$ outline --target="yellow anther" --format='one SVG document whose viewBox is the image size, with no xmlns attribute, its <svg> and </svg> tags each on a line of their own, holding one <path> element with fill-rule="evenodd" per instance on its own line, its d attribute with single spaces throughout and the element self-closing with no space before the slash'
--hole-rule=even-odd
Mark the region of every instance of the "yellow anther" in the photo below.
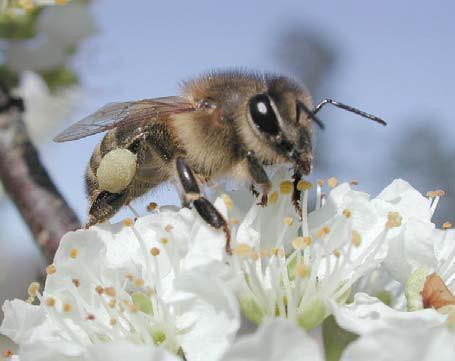
<svg viewBox="0 0 455 361">
<path fill-rule="evenodd" d="M 271 254 L 275 256 L 277 256 L 279 252 L 279 248 L 275 247 L 274 246 L 271 250 Z"/>
<path fill-rule="evenodd" d="M 175 228 L 171 225 L 170 224 L 166 225 L 164 229 L 165 229 L 166 232 L 170 232 Z"/>
<path fill-rule="evenodd" d="M 359 183 L 360 182 L 356 179 L 354 179 L 350 181 L 350 184 L 354 186 L 357 186 Z"/>
<path fill-rule="evenodd" d="M 57 272 L 55 271 L 57 270 L 55 265 L 53 264 L 51 264 L 46 267 L 46 273 L 49 275 L 51 275 Z"/>
<path fill-rule="evenodd" d="M 250 245 L 244 244 L 240 244 L 234 249 L 234 253 L 239 256 L 249 256 L 253 251 L 253 250 Z"/>
<path fill-rule="evenodd" d="M 132 226 L 134 223 L 133 219 L 129 218 L 127 218 L 123 220 L 123 225 L 126 227 Z"/>
<path fill-rule="evenodd" d="M 101 295 L 104 293 L 104 288 L 101 286 L 99 285 L 95 287 L 96 294 L 97 292 L 100 296 Z"/>
<path fill-rule="evenodd" d="M 11 358 L 14 354 L 12 350 L 8 349 L 4 350 L 2 354 L 4 358 Z"/>
<path fill-rule="evenodd" d="M 293 188 L 293 183 L 290 181 L 282 181 L 279 186 L 280 192 L 284 194 L 289 194 L 292 192 Z"/>
<path fill-rule="evenodd" d="M 322 229 L 325 234 L 329 234 L 331 230 L 329 226 L 325 225 Z"/>
<path fill-rule="evenodd" d="M 304 236 L 304 241 L 306 246 L 311 246 L 313 243 L 313 238 L 310 236 L 306 236 L 305 238 Z"/>
<path fill-rule="evenodd" d="M 116 296 L 116 292 L 114 288 L 115 287 L 106 287 L 104 290 L 106 295 L 107 295 L 112 298 Z"/>
<path fill-rule="evenodd" d="M 150 254 L 153 256 L 158 256 L 160 254 L 160 250 L 156 247 L 152 247 L 150 250 Z"/>
<path fill-rule="evenodd" d="M 145 281 L 143 279 L 139 278 L 137 278 L 134 282 L 135 286 L 138 287 L 143 287 L 145 283 Z"/>
<path fill-rule="evenodd" d="M 134 277 L 133 276 L 129 271 L 125 276 L 125 279 L 126 277 L 129 281 L 133 281 Z"/>
<path fill-rule="evenodd" d="M 116 302 L 116 299 L 113 299 L 108 302 L 108 306 L 112 309 L 115 308 L 117 300 Z"/>
<path fill-rule="evenodd" d="M 154 294 L 154 290 L 150 287 L 147 287 L 145 291 L 146 295 L 150 297 Z"/>
<path fill-rule="evenodd" d="M 292 225 L 293 221 L 294 220 L 290 217 L 285 217 L 283 221 L 284 223 L 285 224 L 289 226 Z"/>
<path fill-rule="evenodd" d="M 232 209 L 233 207 L 233 202 L 231 198 L 228 194 L 222 194 L 221 197 L 223 201 L 228 209 Z"/>
<path fill-rule="evenodd" d="M 389 212 L 388 215 L 388 220 L 385 225 L 386 228 L 391 228 L 400 227 L 401 225 L 402 219 L 401 215 L 397 212 Z"/>
<path fill-rule="evenodd" d="M 359 232 L 355 230 L 353 230 L 352 233 L 352 243 L 355 247 L 359 247 L 361 245 L 362 239 L 362 238 Z"/>
<path fill-rule="evenodd" d="M 33 298 L 37 296 L 39 291 L 40 285 L 38 282 L 33 282 L 29 285 L 28 290 L 28 295 Z"/>
<path fill-rule="evenodd" d="M 240 220 L 237 218 L 232 218 L 230 222 L 231 224 L 236 225 L 240 224 Z"/>
<path fill-rule="evenodd" d="M 96 319 L 95 315 L 89 313 L 88 315 L 87 313 L 86 320 L 92 321 Z"/>
<path fill-rule="evenodd" d="M 443 190 L 434 190 L 436 191 L 431 191 L 427 192 L 427 197 L 432 198 L 441 197 L 445 195 L 445 191 Z"/>
<path fill-rule="evenodd" d="M 448 221 L 446 222 L 442 225 L 442 228 L 445 230 L 447 230 L 453 227 L 452 223 Z"/>
<path fill-rule="evenodd" d="M 147 206 L 147 211 L 151 212 L 155 211 L 158 207 L 158 204 L 154 202 L 150 202 Z"/>
<path fill-rule="evenodd" d="M 325 182 L 323 179 L 318 179 L 317 182 L 318 186 L 322 188 L 324 186 Z"/>
<path fill-rule="evenodd" d="M 344 209 L 343 211 L 343 215 L 347 218 L 350 218 L 352 216 L 352 212 L 348 209 Z"/>
<path fill-rule="evenodd" d="M 269 249 L 262 249 L 260 252 L 260 256 L 263 257 L 269 257 L 271 253 Z"/>
<path fill-rule="evenodd" d="M 305 278 L 309 276 L 310 272 L 310 268 L 306 265 L 303 263 L 298 263 L 295 270 L 297 275 L 301 278 Z"/>
<path fill-rule="evenodd" d="M 260 255 L 258 252 L 253 252 L 250 254 L 250 258 L 254 261 L 257 261 L 259 259 Z"/>
<path fill-rule="evenodd" d="M 341 254 L 340 250 L 336 249 L 333 251 L 333 255 L 338 258 L 339 256 L 340 258 Z"/>
<path fill-rule="evenodd" d="M 75 287 L 79 287 L 80 285 L 80 280 L 75 278 L 71 280 L 73 281 L 72 282 Z"/>
<path fill-rule="evenodd" d="M 305 238 L 303 237 L 297 237 L 292 241 L 292 245 L 294 249 L 298 250 L 302 249 L 306 246 L 305 242 Z"/>
<path fill-rule="evenodd" d="M 279 195 L 278 192 L 274 191 L 269 195 L 268 200 L 268 204 L 270 204 L 271 205 L 276 203 L 278 199 Z"/>
<path fill-rule="evenodd" d="M 56 302 L 55 298 L 51 297 L 48 297 L 45 302 L 47 303 L 45 304 L 49 307 L 54 307 L 56 303 Z"/>
<path fill-rule="evenodd" d="M 325 235 L 325 233 L 323 229 L 322 228 L 320 229 L 317 231 L 316 230 L 316 234 L 315 234 L 317 238 L 323 238 Z"/>
<path fill-rule="evenodd" d="M 128 305 L 128 308 L 130 312 L 135 313 L 139 311 L 140 310 L 140 306 L 133 303 L 132 303 Z"/>
<path fill-rule="evenodd" d="M 78 254 L 78 249 L 76 248 L 72 248 L 71 250 L 70 248 L 70 252 L 69 254 L 70 258 L 74 259 L 77 258 Z"/>
<path fill-rule="evenodd" d="M 165 237 L 161 237 L 160 239 L 160 243 L 164 245 L 168 244 L 169 243 L 169 239 Z"/>
<path fill-rule="evenodd" d="M 327 182 L 329 187 L 331 188 L 335 188 L 337 186 L 338 182 L 337 178 L 333 177 L 329 178 Z"/>
<path fill-rule="evenodd" d="M 111 326 L 115 326 L 117 324 L 117 320 L 115 318 L 111 318 L 109 322 Z"/>
<path fill-rule="evenodd" d="M 313 184 L 311 182 L 304 180 L 300 180 L 297 184 L 297 189 L 300 191 L 304 191 L 311 190 L 313 188 Z"/>
<path fill-rule="evenodd" d="M 65 303 L 63 306 L 63 312 L 68 313 L 72 311 L 72 305 L 68 303 Z"/>
</svg>

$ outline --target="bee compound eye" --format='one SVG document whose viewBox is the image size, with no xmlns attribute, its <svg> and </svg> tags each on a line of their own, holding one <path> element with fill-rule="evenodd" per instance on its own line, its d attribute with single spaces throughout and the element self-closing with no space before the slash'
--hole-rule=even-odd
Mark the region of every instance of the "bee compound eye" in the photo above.
<svg viewBox="0 0 455 361">
<path fill-rule="evenodd" d="M 271 104 L 270 98 L 265 94 L 259 94 L 252 97 L 249 101 L 248 107 L 252 119 L 254 123 L 260 131 L 264 132 L 270 135 L 277 135 L 280 130 L 278 121 L 277 116 Z"/>
</svg>

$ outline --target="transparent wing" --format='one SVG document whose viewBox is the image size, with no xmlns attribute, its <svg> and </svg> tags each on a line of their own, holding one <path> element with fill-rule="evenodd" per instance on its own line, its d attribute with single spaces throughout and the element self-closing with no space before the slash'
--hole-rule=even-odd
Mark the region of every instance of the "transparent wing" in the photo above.
<svg viewBox="0 0 455 361">
<path fill-rule="evenodd" d="M 174 96 L 166 97 L 117 103 L 108 103 L 94 113 L 74 124 L 55 137 L 54 141 L 59 142 L 63 142 L 75 140 L 89 136 L 118 127 L 140 125 L 154 121 L 160 118 L 179 113 L 192 112 L 198 108 L 185 97 Z"/>
</svg>

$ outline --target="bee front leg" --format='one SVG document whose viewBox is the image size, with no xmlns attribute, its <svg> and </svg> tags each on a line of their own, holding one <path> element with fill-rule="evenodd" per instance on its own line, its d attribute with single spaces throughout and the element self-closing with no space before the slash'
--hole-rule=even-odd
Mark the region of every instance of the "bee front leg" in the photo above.
<svg viewBox="0 0 455 361">
<path fill-rule="evenodd" d="M 292 203 L 294 207 L 295 210 L 299 216 L 300 217 L 302 217 L 301 195 L 301 191 L 298 188 L 298 184 L 302 178 L 303 177 L 302 173 L 299 169 L 295 169 L 292 177 L 293 179 L 293 186 Z"/>
<path fill-rule="evenodd" d="M 261 200 L 257 205 L 266 206 L 268 201 L 268 192 L 271 187 L 271 183 L 269 178 L 264 168 L 255 155 L 253 151 L 249 151 L 246 155 L 248 171 L 250 176 L 255 184 L 259 185 L 262 189 L 263 194 Z M 253 183 L 250 188 L 255 196 L 260 196 L 255 187 Z"/>
<path fill-rule="evenodd" d="M 205 197 L 200 194 L 200 189 L 193 172 L 184 159 L 180 158 L 176 158 L 176 167 L 178 178 L 184 193 L 183 195 L 184 203 L 192 203 L 194 207 L 203 220 L 216 229 L 223 230 L 226 236 L 226 254 L 232 254 L 230 246 L 231 234 L 227 222 L 217 209 Z"/>
</svg>

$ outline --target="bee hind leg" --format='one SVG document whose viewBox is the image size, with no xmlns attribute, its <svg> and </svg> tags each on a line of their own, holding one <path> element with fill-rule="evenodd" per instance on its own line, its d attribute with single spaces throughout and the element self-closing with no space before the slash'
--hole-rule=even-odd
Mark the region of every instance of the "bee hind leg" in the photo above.
<svg viewBox="0 0 455 361">
<path fill-rule="evenodd" d="M 90 203 L 89 214 L 89 219 L 85 227 L 87 228 L 95 224 L 104 222 L 110 218 L 119 211 L 122 206 L 127 202 L 127 196 L 126 192 L 118 193 L 113 193 L 103 190 L 93 197 L 95 199 Z"/>
<path fill-rule="evenodd" d="M 214 207 L 212 203 L 200 194 L 200 189 L 193 172 L 184 159 L 180 158 L 176 158 L 176 167 L 178 178 L 184 193 L 183 195 L 184 203 L 189 204 L 191 203 L 204 221 L 214 228 L 223 231 L 226 236 L 226 244 L 225 248 L 227 254 L 233 254 L 230 245 L 231 235 L 229 227 L 226 221 L 219 211 Z"/>
</svg>

